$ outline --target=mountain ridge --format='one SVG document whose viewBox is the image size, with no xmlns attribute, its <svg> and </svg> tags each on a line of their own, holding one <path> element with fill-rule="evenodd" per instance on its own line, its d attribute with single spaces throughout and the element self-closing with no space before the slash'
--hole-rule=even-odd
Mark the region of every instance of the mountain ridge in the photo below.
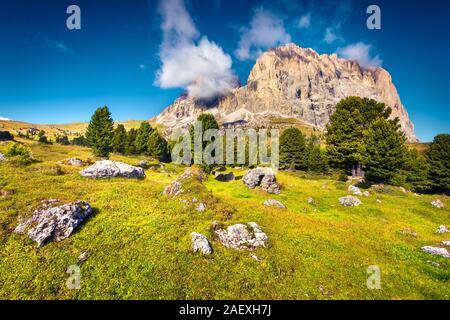
<svg viewBox="0 0 450 320">
<path fill-rule="evenodd" d="M 176 128 L 188 127 L 201 113 L 206 112 L 214 114 L 220 124 L 227 126 L 233 125 L 263 126 L 268 124 L 265 118 L 270 115 L 285 118 L 293 118 L 313 127 L 323 130 L 328 122 L 330 115 L 334 112 L 336 104 L 342 99 L 348 96 L 358 96 L 371 98 L 384 103 L 392 109 L 392 117 L 398 117 L 403 131 L 409 142 L 419 142 L 414 133 L 414 126 L 409 117 L 407 110 L 403 105 L 390 75 L 386 70 L 380 67 L 363 67 L 357 61 L 340 58 L 335 54 L 319 54 L 311 48 L 302 48 L 292 43 L 268 50 L 259 57 L 251 71 L 246 85 L 237 88 L 208 105 L 194 98 L 182 95 L 159 115 L 152 119 L 157 123 L 165 126 L 168 134 Z"/>
</svg>

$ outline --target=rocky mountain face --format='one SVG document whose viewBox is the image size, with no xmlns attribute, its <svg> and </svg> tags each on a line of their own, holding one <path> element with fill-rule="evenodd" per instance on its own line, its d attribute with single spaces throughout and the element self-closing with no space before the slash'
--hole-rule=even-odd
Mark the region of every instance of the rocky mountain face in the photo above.
<svg viewBox="0 0 450 320">
<path fill-rule="evenodd" d="M 295 119 L 320 129 L 325 128 L 330 116 L 335 110 L 336 104 L 342 99 L 349 96 L 358 96 L 371 98 L 384 103 L 392 108 L 392 117 L 398 117 L 406 136 L 411 143 L 417 141 L 414 131 L 414 127 L 405 108 L 402 104 L 391 77 L 387 71 L 379 67 L 369 68 L 364 68 L 355 61 L 338 58 L 336 54 L 329 55 L 325 54 L 320 55 L 311 49 L 303 49 L 291 43 L 265 52 L 257 61 L 250 74 L 246 85 L 233 90 L 227 95 L 209 103 L 205 103 L 186 96 L 182 96 L 155 118 L 156 122 L 163 125 L 170 131 L 176 128 L 189 126 L 202 112 L 209 112 L 214 114 L 219 123 L 225 126 L 264 126 L 270 117 Z"/>
</svg>

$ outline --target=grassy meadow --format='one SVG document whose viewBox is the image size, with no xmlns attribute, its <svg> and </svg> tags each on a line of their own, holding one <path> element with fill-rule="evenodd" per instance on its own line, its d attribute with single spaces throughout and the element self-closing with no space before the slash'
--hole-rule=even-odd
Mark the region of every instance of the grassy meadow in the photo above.
<svg viewBox="0 0 450 320">
<path fill-rule="evenodd" d="M 370 189 L 371 197 L 359 197 L 364 204 L 356 208 L 340 206 L 338 198 L 349 194 L 345 183 L 332 178 L 313 177 L 300 172 L 280 172 L 277 176 L 283 187 L 281 195 L 269 195 L 257 189 L 251 191 L 239 180 L 246 170 L 232 170 L 239 179 L 229 182 L 218 182 L 212 177 L 202 184 L 192 184 L 189 193 L 173 199 L 162 196 L 163 188 L 176 178 L 185 168 L 167 164 L 163 170 L 147 170 L 144 180 L 111 179 L 107 180 L 87 180 L 78 175 L 80 168 L 56 164 L 61 160 L 71 157 L 94 161 L 89 149 L 74 146 L 42 145 L 28 141 L 22 141 L 30 146 L 33 156 L 39 161 L 27 166 L 15 166 L 10 163 L 0 163 L 0 191 L 9 191 L 0 196 L 0 299 L 450 299 L 450 259 L 422 253 L 420 248 L 425 245 L 437 245 L 444 240 L 450 240 L 450 234 L 435 234 L 439 225 L 450 225 L 450 202 L 447 197 L 404 193 L 397 188 L 388 186 L 380 190 Z M 21 217 L 29 217 L 41 200 L 59 199 L 65 202 L 84 200 L 90 202 L 96 212 L 71 237 L 58 243 L 52 242 L 39 249 L 27 236 L 13 233 Z M 212 241 L 214 252 L 210 257 L 192 253 L 190 232 L 198 232 L 212 238 L 211 224 L 215 219 L 225 226 L 253 221 L 259 224 L 270 240 L 267 248 L 260 248 L 252 252 L 262 261 L 256 261 L 248 251 L 237 251 L 226 248 L 216 241 Z M 76 264 L 81 267 L 81 290 L 71 290 L 66 287 L 67 267 Z M 369 290 L 366 285 L 367 267 L 377 265 L 381 270 L 381 290 Z M 181 200 L 197 198 L 207 204 L 207 210 L 201 214 Z M 263 201 L 270 198 L 279 200 L 287 206 L 287 210 L 265 207 Z M 111 159 L 135 165 L 144 158 L 112 155 Z M 446 204 L 444 209 L 433 208 L 429 201 L 440 199 Z M 84 262 L 78 262 L 78 255 L 89 250 L 89 258 Z M 6 151 L 7 143 L 0 145 L 0 152 Z M 310 196 L 315 200 L 311 205 L 307 200 Z M 416 237 L 411 235 L 412 230 L 418 233 Z M 429 260 L 440 264 L 434 266 Z"/>
</svg>

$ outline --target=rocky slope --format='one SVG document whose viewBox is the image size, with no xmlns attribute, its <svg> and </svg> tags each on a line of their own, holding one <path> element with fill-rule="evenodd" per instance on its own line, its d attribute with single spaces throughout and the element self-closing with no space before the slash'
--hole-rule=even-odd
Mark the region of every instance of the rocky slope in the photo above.
<svg viewBox="0 0 450 320">
<path fill-rule="evenodd" d="M 226 96 L 207 104 L 185 96 L 179 98 L 156 118 L 156 122 L 167 127 L 169 131 L 175 128 L 188 126 L 203 112 L 210 112 L 214 114 L 220 123 L 228 126 L 232 125 L 264 126 L 270 117 L 287 118 L 293 118 L 319 128 L 324 128 L 335 109 L 335 105 L 343 98 L 349 96 L 358 96 L 371 98 L 383 102 L 392 108 L 392 116 L 399 118 L 402 127 L 409 141 L 413 142 L 417 141 L 414 131 L 414 127 L 405 108 L 402 104 L 389 72 L 381 68 L 364 68 L 354 61 L 338 58 L 336 54 L 329 55 L 325 54 L 320 55 L 311 49 L 303 49 L 291 43 L 265 52 L 257 61 L 250 74 L 246 85 L 235 89 Z"/>
</svg>

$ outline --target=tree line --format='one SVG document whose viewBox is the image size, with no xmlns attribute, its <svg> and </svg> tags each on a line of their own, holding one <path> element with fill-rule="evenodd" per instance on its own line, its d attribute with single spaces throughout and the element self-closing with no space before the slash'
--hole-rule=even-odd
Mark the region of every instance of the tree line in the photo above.
<svg viewBox="0 0 450 320">
<path fill-rule="evenodd" d="M 391 119 L 392 108 L 369 98 L 349 97 L 339 101 L 322 137 L 312 135 L 308 137 L 295 127 L 284 130 L 280 136 L 280 148 L 279 152 L 280 168 L 284 170 L 300 170 L 318 174 L 327 174 L 331 172 L 339 172 L 344 176 L 362 177 L 371 182 L 405 186 L 416 192 L 450 192 L 450 134 L 441 134 L 435 137 L 425 155 L 407 146 L 406 138 L 401 129 L 398 118 Z M 175 142 L 165 140 L 156 129 L 152 128 L 148 122 L 142 122 L 139 128 L 126 131 L 124 126 L 120 124 L 115 127 L 108 108 L 104 107 L 96 110 L 89 124 L 83 143 L 91 148 L 96 156 L 107 157 L 112 152 L 128 155 L 144 154 L 159 159 L 169 161 L 171 147 Z M 213 115 L 205 113 L 199 116 L 198 121 L 202 122 L 204 131 L 214 128 L 218 130 L 219 126 Z M 217 168 L 217 165 L 205 165 L 204 170 L 210 172 Z M 246 162 L 243 166 L 248 166 L 248 140 L 246 150 Z M 192 126 L 189 133 L 193 134 Z M 203 149 L 208 145 L 204 142 Z"/>
</svg>

